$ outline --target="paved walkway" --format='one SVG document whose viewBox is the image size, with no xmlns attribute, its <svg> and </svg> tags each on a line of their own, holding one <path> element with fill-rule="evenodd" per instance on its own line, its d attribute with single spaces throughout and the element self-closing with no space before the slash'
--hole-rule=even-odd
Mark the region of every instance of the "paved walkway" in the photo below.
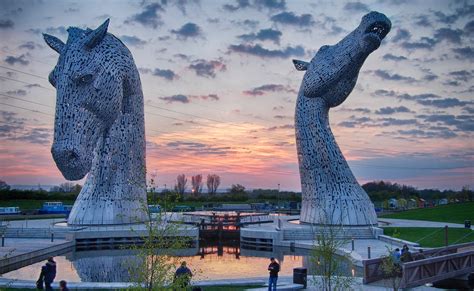
<svg viewBox="0 0 474 291">
<path fill-rule="evenodd" d="M 399 219 L 385 218 L 380 218 L 378 219 L 379 223 L 379 226 L 382 227 L 388 226 L 391 227 L 418 227 L 437 228 L 444 227 L 447 225 L 448 227 L 457 228 L 464 228 L 464 224 L 451 223 L 416 220 Z"/>
<path fill-rule="evenodd" d="M 54 246 L 66 243 L 69 241 L 60 239 L 56 239 L 52 243 L 50 239 L 40 239 L 18 238 L 5 238 L 5 247 L 0 247 L 0 260 L 11 257 L 44 249 Z"/>
</svg>

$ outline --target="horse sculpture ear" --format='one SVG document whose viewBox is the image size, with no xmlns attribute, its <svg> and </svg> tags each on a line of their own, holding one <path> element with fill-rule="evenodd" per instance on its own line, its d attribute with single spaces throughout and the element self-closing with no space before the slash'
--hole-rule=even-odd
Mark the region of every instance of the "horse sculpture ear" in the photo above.
<svg viewBox="0 0 474 291">
<path fill-rule="evenodd" d="M 96 29 L 91 32 L 90 33 L 87 37 L 85 41 L 85 44 L 86 48 L 91 49 L 93 48 L 100 43 L 105 36 L 106 35 L 110 19 L 107 19 L 105 22 Z"/>
<path fill-rule="evenodd" d="M 61 40 L 56 37 L 53 36 L 48 34 L 43 34 L 43 37 L 47 45 L 58 53 L 61 54 L 62 51 L 65 45 Z"/>
<path fill-rule="evenodd" d="M 298 71 L 306 71 L 308 68 L 309 67 L 309 63 L 304 61 L 293 59 L 292 61 L 295 67 Z"/>
</svg>

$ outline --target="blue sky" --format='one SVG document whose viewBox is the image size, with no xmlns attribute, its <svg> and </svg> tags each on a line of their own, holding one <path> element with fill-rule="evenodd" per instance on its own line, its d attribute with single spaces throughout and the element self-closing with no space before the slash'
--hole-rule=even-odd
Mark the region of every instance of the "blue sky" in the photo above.
<svg viewBox="0 0 474 291">
<path fill-rule="evenodd" d="M 457 189 L 474 184 L 473 141 L 474 119 L 473 77 L 474 45 L 474 3 L 467 1 L 282 1 L 269 0 L 223 1 L 1 1 L 0 6 L 0 104 L 0 178 L 11 184 L 56 184 L 64 181 L 51 157 L 55 92 L 46 79 L 57 60 L 57 54 L 43 43 L 41 33 L 49 33 L 66 41 L 68 26 L 95 28 L 110 17 L 109 32 L 120 38 L 130 49 L 140 70 L 145 100 L 148 173 L 156 174 L 160 187 L 172 185 L 177 174 L 188 175 L 215 173 L 221 175 L 223 187 L 239 183 L 251 188 L 275 188 L 279 182 L 282 189 L 300 190 L 293 123 L 295 101 L 303 73 L 294 69 L 291 59 L 309 60 L 322 45 L 335 43 L 358 25 L 362 16 L 372 10 L 386 14 L 392 20 L 392 30 L 377 51 L 370 55 L 361 70 L 357 86 L 345 103 L 331 111 L 330 119 L 333 132 L 355 175 L 361 183 L 382 179 L 423 188 Z"/>
</svg>

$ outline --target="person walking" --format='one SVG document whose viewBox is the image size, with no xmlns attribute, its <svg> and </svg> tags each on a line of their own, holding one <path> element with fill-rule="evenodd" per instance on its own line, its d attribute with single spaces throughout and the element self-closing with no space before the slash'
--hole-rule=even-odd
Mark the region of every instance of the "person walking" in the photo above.
<svg viewBox="0 0 474 291">
<path fill-rule="evenodd" d="M 180 288 L 186 288 L 189 284 L 192 276 L 192 272 L 191 271 L 186 265 L 186 261 L 182 261 L 181 265 L 176 271 L 174 277 L 174 283 Z"/>
<path fill-rule="evenodd" d="M 41 282 L 41 290 L 42 288 L 42 282 L 44 282 L 46 291 L 47 290 L 53 290 L 51 286 L 51 285 L 55 278 L 56 274 L 56 263 L 53 258 L 54 257 L 49 257 L 45 265 L 41 267 L 41 272 L 40 277 L 37 283 L 37 287 L 40 287 L 38 283 L 39 282 Z"/>
<path fill-rule="evenodd" d="M 274 290 L 273 291 L 277 290 L 277 287 L 278 273 L 280 270 L 280 265 L 276 262 L 275 258 L 272 257 L 270 260 L 271 262 L 269 266 L 268 267 L 269 275 L 270 273 L 269 280 L 269 285 L 268 290 L 270 291 Z"/>
</svg>

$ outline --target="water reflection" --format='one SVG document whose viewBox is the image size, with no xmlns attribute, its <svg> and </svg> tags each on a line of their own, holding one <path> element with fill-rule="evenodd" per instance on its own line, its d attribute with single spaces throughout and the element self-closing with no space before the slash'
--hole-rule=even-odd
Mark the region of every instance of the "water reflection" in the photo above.
<svg viewBox="0 0 474 291">
<path fill-rule="evenodd" d="M 293 268 L 302 267 L 308 268 L 308 274 L 313 274 L 315 271 L 308 256 L 310 250 L 283 248 L 274 248 L 270 250 L 252 250 L 241 248 L 239 242 L 211 243 L 201 242 L 199 246 L 174 251 L 173 255 L 181 260 L 185 260 L 195 275 L 192 280 L 209 280 L 264 277 L 268 276 L 267 269 L 270 257 L 275 257 L 281 264 L 281 276 L 289 276 L 293 275 Z M 102 250 L 88 250 L 74 251 L 62 256 L 56 257 L 58 268 L 58 281 L 63 279 L 73 282 L 126 282 L 131 280 L 128 269 L 131 265 L 141 263 L 136 250 L 114 249 Z M 7 278 L 36 280 L 38 276 L 42 263 L 37 263 L 3 275 Z M 347 275 L 352 275 L 352 265 L 348 262 L 343 264 Z M 360 276 L 362 270 L 355 268 L 355 275 Z"/>
</svg>

